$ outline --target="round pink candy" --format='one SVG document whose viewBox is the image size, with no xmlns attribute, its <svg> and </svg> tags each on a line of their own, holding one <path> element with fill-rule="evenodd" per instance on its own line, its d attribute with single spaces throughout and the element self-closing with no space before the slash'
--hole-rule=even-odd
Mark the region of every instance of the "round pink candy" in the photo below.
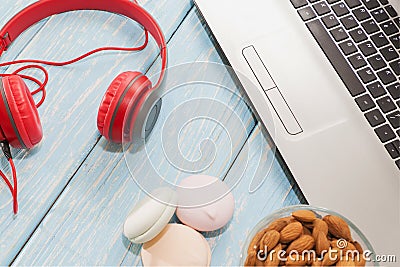
<svg viewBox="0 0 400 267">
<path fill-rule="evenodd" d="M 180 190 L 182 193 L 178 196 L 187 195 L 182 198 L 199 198 L 192 202 L 198 204 L 194 207 L 188 207 L 183 202 L 184 207 L 178 205 L 176 213 L 180 221 L 190 227 L 199 231 L 213 231 L 223 227 L 232 219 L 235 204 L 233 195 L 226 184 L 218 178 L 205 175 L 194 175 L 185 179 L 179 184 Z M 198 192 L 184 192 L 193 188 Z M 203 203 L 200 201 L 204 199 Z"/>
</svg>

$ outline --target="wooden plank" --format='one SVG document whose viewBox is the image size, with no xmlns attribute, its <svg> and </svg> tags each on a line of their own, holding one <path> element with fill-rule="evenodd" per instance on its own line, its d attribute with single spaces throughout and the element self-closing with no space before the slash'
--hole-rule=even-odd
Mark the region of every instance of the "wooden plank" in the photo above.
<svg viewBox="0 0 400 267">
<path fill-rule="evenodd" d="M 271 149 L 262 133 L 258 124 L 247 143 L 248 149 L 244 149 L 229 172 L 225 181 L 228 183 L 233 183 L 238 179 L 236 175 L 246 168 L 245 174 L 233 191 L 236 203 L 236 207 L 234 217 L 228 226 L 226 226 L 223 230 L 208 234 L 208 239 L 213 251 L 212 265 L 219 266 L 235 266 L 239 265 L 239 256 L 242 252 L 242 248 L 247 237 L 252 229 L 260 220 L 274 211 L 288 205 L 300 204 L 300 201 L 293 188 L 293 181 L 288 178 L 275 156 L 275 151 Z M 258 184 L 262 186 L 254 188 Z"/>
<path fill-rule="evenodd" d="M 120 265 L 138 265 L 140 261 L 139 252 L 140 246 L 130 244 L 122 235 L 122 225 L 127 215 L 131 209 L 144 195 L 130 176 L 120 146 L 109 144 L 102 138 L 72 180 L 14 263 L 16 265 Z M 186 62 L 201 61 L 221 62 L 219 56 L 194 11 L 192 11 L 175 34 L 169 45 L 170 59 L 170 67 Z M 241 136 L 233 134 L 233 158 L 237 155 L 253 128 L 255 123 L 251 114 L 245 103 L 225 90 L 221 89 L 219 91 L 199 90 L 190 90 L 184 93 L 180 92 L 170 94 L 164 98 L 162 115 L 154 131 L 160 132 L 166 116 L 177 104 L 189 99 L 194 99 L 199 96 L 213 98 L 224 103 L 238 114 L 246 125 L 246 131 Z M 216 144 L 216 148 L 226 152 L 225 138 L 220 127 L 211 122 L 200 122 L 201 128 L 189 127 L 183 129 L 181 147 L 182 153 L 191 157 L 196 145 L 206 136 L 211 137 Z M 148 142 L 149 157 L 158 160 L 160 169 L 167 180 L 174 181 L 189 174 L 180 172 L 169 165 L 156 148 L 161 143 L 157 136 L 153 134 Z M 143 150 L 135 155 L 136 167 L 132 165 L 136 175 L 149 179 L 155 179 L 148 173 L 146 152 Z M 230 155 L 221 153 L 214 162 L 208 173 L 224 176 L 229 166 Z M 217 119 L 223 124 L 233 123 L 232 112 L 227 111 Z M 155 73 L 158 69 L 157 63 L 148 73 Z M 221 74 L 221 80 L 228 80 L 227 72 Z M 199 112 L 208 107 L 198 107 Z"/>
<path fill-rule="evenodd" d="M 114 77 L 122 71 L 136 69 L 144 72 L 157 57 L 158 51 L 153 42 L 141 53 L 106 53 L 101 56 L 98 55 L 74 65 L 59 68 L 49 67 L 50 81 L 48 87 L 48 98 L 40 111 L 45 136 L 43 142 L 31 151 L 13 151 L 19 176 L 20 210 L 18 217 L 14 218 L 11 213 L 11 200 L 8 192 L 3 188 L 0 193 L 0 265 L 8 265 L 19 252 L 71 178 L 98 140 L 99 135 L 96 129 L 97 110 L 103 94 Z M 94 48 L 107 45 L 126 46 L 135 46 L 143 42 L 143 31 L 137 24 L 119 16 L 100 12 L 81 11 L 59 15 L 51 18 L 19 55 L 18 58 L 32 58 L 49 59 L 58 61 L 72 58 Z M 141 1 L 145 8 L 156 17 L 168 39 L 170 38 L 192 6 L 191 1 L 181 0 L 173 1 Z M 2 160 L 2 167 L 6 165 Z"/>
<path fill-rule="evenodd" d="M 1 57 L 0 62 L 4 62 L 12 60 L 16 58 L 19 53 L 20 53 L 33 37 L 43 26 L 47 20 L 45 20 L 35 25 L 30 28 L 25 32 L 17 39 L 13 43 L 11 47 Z M 25 7 L 37 1 L 35 0 L 2 0 L 0 8 L 0 27 L 2 27 L 17 13 Z"/>
<path fill-rule="evenodd" d="M 246 170 L 244 175 L 233 190 L 233 194 L 235 198 L 235 211 L 234 216 L 230 223 L 222 229 L 214 232 L 204 233 L 212 249 L 212 266 L 238 266 L 240 261 L 239 256 L 241 254 L 244 243 L 252 228 L 263 218 L 273 212 L 285 206 L 300 204 L 300 201 L 292 185 L 293 181 L 288 178 L 275 156 L 260 129 L 258 124 L 246 143 L 247 148 L 243 148 L 235 163 L 230 170 L 225 180 L 229 184 L 235 184 L 238 178 L 238 174 L 244 169 Z M 134 244 L 121 265 L 124 266 L 136 266 L 141 264 L 139 256 L 141 247 Z M 255 190 L 254 182 L 262 185 Z"/>
</svg>

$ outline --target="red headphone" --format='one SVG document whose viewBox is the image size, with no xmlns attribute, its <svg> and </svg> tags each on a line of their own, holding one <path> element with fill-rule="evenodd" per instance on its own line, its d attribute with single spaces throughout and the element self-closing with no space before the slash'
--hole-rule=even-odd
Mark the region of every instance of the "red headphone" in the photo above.
<svg viewBox="0 0 400 267">
<path fill-rule="evenodd" d="M 95 50 L 69 62 L 59 63 L 36 60 L 22 60 L 0 64 L 0 67 L 14 64 L 29 63 L 35 63 L 59 66 L 70 64 L 99 51 L 110 50 L 135 51 L 143 49 L 147 45 L 148 37 L 147 31 L 150 33 L 159 46 L 162 63 L 160 78 L 154 87 L 151 82 L 144 74 L 134 71 L 125 72 L 117 76 L 106 91 L 98 112 L 97 122 L 99 133 L 108 140 L 117 143 L 126 142 L 138 142 L 138 139 L 144 139 L 151 133 L 160 112 L 161 100 L 153 91 L 162 83 L 167 63 L 167 52 L 165 38 L 159 26 L 153 17 L 136 3 L 126 0 L 41 0 L 24 9 L 12 18 L 0 31 L 0 56 L 22 32 L 34 24 L 50 16 L 70 11 L 83 10 L 93 10 L 104 11 L 123 15 L 136 21 L 144 27 L 146 32 L 146 41 L 144 45 L 138 48 L 104 48 Z M 44 87 L 47 82 L 47 72 L 42 66 L 31 65 L 20 69 L 12 74 L 1 74 L 0 85 L 0 137 L 1 147 L 12 167 L 14 179 L 14 189 L 8 180 L 7 185 L 13 193 L 14 199 L 14 211 L 16 214 L 17 206 L 16 200 L 17 188 L 15 170 L 8 144 L 16 148 L 32 148 L 41 141 L 43 134 L 37 108 L 43 102 L 45 95 Z M 30 67 L 39 68 L 46 73 L 46 79 L 43 84 L 31 77 L 17 74 L 21 71 Z M 29 79 L 39 84 L 40 88 L 34 92 L 30 92 L 23 79 Z M 31 96 L 39 91 L 43 92 L 42 100 L 36 105 Z M 0 170 L 0 175 L 6 180 L 4 175 Z"/>
</svg>

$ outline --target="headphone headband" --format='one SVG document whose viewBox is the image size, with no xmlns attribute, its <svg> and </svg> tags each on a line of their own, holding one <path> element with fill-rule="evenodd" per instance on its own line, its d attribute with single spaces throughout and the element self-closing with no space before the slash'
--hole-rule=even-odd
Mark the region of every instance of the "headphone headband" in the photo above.
<svg viewBox="0 0 400 267">
<path fill-rule="evenodd" d="M 70 11 L 85 10 L 92 10 L 103 11 L 123 15 L 134 20 L 143 26 L 153 37 L 157 43 L 161 51 L 162 67 L 160 80 L 154 88 L 158 87 L 163 77 L 167 62 L 167 52 L 165 38 L 160 27 L 150 14 L 137 4 L 128 0 L 55 0 L 40 0 L 27 7 L 14 16 L 0 31 L 0 56 L 20 34 L 34 24 L 50 16 Z"/>
</svg>

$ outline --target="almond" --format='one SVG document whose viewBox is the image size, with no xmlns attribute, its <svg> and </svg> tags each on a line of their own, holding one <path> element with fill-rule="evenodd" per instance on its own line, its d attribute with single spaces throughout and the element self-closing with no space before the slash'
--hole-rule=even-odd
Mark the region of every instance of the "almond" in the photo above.
<svg viewBox="0 0 400 267">
<path fill-rule="evenodd" d="M 311 232 L 307 227 L 303 226 L 303 233 L 301 234 L 305 235 L 309 235 L 312 236 L 312 233 Z"/>
<path fill-rule="evenodd" d="M 279 232 L 286 226 L 290 223 L 293 218 L 294 217 L 284 217 L 286 218 L 281 218 L 272 222 L 267 228 L 266 230 L 268 231 L 271 230 L 275 230 Z"/>
<path fill-rule="evenodd" d="M 303 226 L 304 226 L 309 229 L 311 230 L 315 227 L 314 226 L 313 222 L 302 222 Z"/>
<path fill-rule="evenodd" d="M 257 258 L 257 252 L 254 250 L 250 252 L 247 257 L 245 262 L 244 266 L 255 266 Z"/>
<path fill-rule="evenodd" d="M 313 267 L 321 267 L 322 265 L 322 261 L 318 259 L 317 259 L 313 261 L 311 265 Z"/>
<path fill-rule="evenodd" d="M 274 230 L 271 230 L 266 232 L 260 242 L 260 249 L 264 251 L 264 253 L 267 253 L 277 245 L 280 239 L 280 234 L 278 231 Z"/>
<path fill-rule="evenodd" d="M 336 264 L 336 266 L 345 267 L 346 267 L 350 266 L 355 267 L 355 264 L 353 260 L 349 259 L 350 260 L 339 260 Z"/>
<path fill-rule="evenodd" d="M 253 238 L 249 245 L 247 252 L 248 255 L 250 255 L 250 252 L 253 251 L 257 251 L 259 250 L 259 246 L 260 242 L 264 235 L 267 231 L 268 230 L 264 229 L 256 234 Z"/>
<path fill-rule="evenodd" d="M 344 252 L 349 251 L 353 251 L 357 252 L 357 250 L 355 246 L 351 243 L 343 240 L 337 240 L 335 239 L 330 242 L 331 243 L 331 247 L 342 251 Z"/>
<path fill-rule="evenodd" d="M 309 210 L 298 210 L 294 212 L 293 211 L 292 216 L 295 218 L 299 221 L 302 222 L 307 222 L 305 223 L 313 222 L 316 218 L 316 217 L 315 213 Z"/>
<path fill-rule="evenodd" d="M 364 257 L 364 251 L 360 244 L 357 242 L 352 243 L 357 250 L 359 255 L 358 256 L 354 258 L 354 261 L 356 266 L 360 266 L 362 267 L 366 265 L 366 259 Z"/>
<path fill-rule="evenodd" d="M 337 216 L 333 215 L 328 215 L 323 218 L 323 221 L 327 222 L 329 232 L 334 236 L 338 238 L 342 238 L 347 240 L 348 241 L 352 241 L 352 239 L 350 229 L 347 223 L 341 218 Z"/>
<path fill-rule="evenodd" d="M 277 246 L 273 248 L 272 252 L 268 255 L 266 260 L 264 264 L 264 266 L 268 266 L 275 267 L 279 266 L 280 262 L 278 255 L 282 250 L 282 246 L 283 245 L 279 244 Z"/>
<path fill-rule="evenodd" d="M 357 251 L 357 249 L 353 244 L 349 242 L 348 244 L 347 242 L 347 247 L 343 250 L 348 251 Z"/>
<path fill-rule="evenodd" d="M 300 237 L 292 242 L 287 249 L 288 254 L 289 253 L 293 251 L 295 251 L 300 254 L 304 251 L 307 250 L 309 250 L 313 248 L 315 243 L 314 238 L 308 235 L 304 235 Z"/>
<path fill-rule="evenodd" d="M 314 227 L 312 233 L 314 234 L 312 234 L 315 240 L 316 239 L 319 232 L 323 232 L 326 236 L 328 233 L 328 226 L 326 222 L 320 219 L 315 219 L 313 225 L 314 223 Z"/>
<path fill-rule="evenodd" d="M 288 256 L 286 262 L 286 266 L 305 266 L 307 264 L 307 260 L 302 257 L 302 255 L 294 254 Z"/>
<path fill-rule="evenodd" d="M 329 250 L 326 254 L 325 252 L 322 262 L 322 266 L 331 266 L 335 264 L 335 263 L 339 261 L 339 255 L 338 250 L 330 249 Z"/>
<path fill-rule="evenodd" d="M 325 251 L 325 254 L 328 250 L 329 252 L 330 244 L 330 243 L 328 239 L 327 238 L 326 234 L 322 233 L 324 232 L 319 232 L 318 236 L 317 237 L 315 245 L 315 249 L 317 254 L 320 255 Z"/>
<path fill-rule="evenodd" d="M 257 257 L 256 260 L 255 266 L 264 266 L 264 262 L 259 260 Z"/>
<path fill-rule="evenodd" d="M 301 235 L 303 231 L 303 227 L 301 223 L 299 222 L 293 222 L 284 227 L 280 233 L 280 242 L 283 243 L 288 243 L 296 239 Z"/>
<path fill-rule="evenodd" d="M 310 255 L 309 257 L 306 256 L 304 257 L 307 257 L 307 261 L 306 265 L 309 266 L 311 266 L 314 261 L 313 256 Z"/>
</svg>

